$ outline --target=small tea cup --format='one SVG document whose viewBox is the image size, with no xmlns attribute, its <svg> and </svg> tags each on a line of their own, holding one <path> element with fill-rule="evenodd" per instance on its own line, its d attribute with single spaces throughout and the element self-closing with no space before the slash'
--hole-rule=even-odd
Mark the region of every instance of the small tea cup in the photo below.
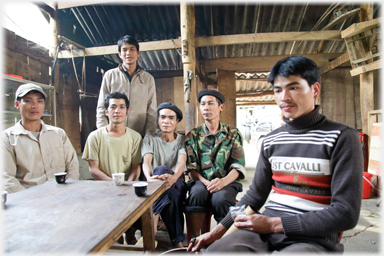
<svg viewBox="0 0 384 256">
<path fill-rule="evenodd" d="M 126 173 L 113 173 L 112 176 L 113 180 L 115 185 L 122 185 L 124 180 L 125 174 Z"/>
<path fill-rule="evenodd" d="M 67 173 L 65 172 L 59 172 L 61 173 L 57 173 L 53 174 L 55 175 L 56 182 L 60 184 L 65 183 L 66 179 L 66 177 Z"/>
<path fill-rule="evenodd" d="M 138 196 L 142 196 L 146 195 L 148 183 L 146 182 L 137 182 L 133 184 L 135 192 L 136 195 Z"/>
</svg>

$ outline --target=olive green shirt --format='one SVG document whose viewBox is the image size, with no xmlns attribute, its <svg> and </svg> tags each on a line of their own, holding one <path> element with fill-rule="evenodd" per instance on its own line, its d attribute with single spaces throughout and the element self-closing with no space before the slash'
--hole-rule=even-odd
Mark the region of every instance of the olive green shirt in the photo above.
<svg viewBox="0 0 384 256">
<path fill-rule="evenodd" d="M 210 180 L 217 178 L 224 178 L 232 169 L 236 169 L 239 173 L 237 180 L 244 179 L 245 167 L 245 157 L 243 147 L 243 139 L 241 134 L 237 128 L 234 128 L 220 122 L 220 130 L 217 134 L 213 134 L 207 129 L 205 124 L 190 131 L 186 136 L 185 144 L 187 152 L 187 173 L 192 170 L 195 170 L 201 174 L 205 179 Z"/>
</svg>

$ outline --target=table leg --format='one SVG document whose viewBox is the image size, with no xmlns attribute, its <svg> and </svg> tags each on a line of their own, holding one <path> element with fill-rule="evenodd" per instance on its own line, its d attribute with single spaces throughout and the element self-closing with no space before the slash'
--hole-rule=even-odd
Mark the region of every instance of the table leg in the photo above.
<svg viewBox="0 0 384 256">
<path fill-rule="evenodd" d="M 153 215 L 153 211 L 152 204 L 144 213 L 141 217 L 142 223 L 142 231 L 144 247 L 144 251 L 148 251 L 153 252 L 155 251 L 155 237 L 154 232 Z"/>
</svg>

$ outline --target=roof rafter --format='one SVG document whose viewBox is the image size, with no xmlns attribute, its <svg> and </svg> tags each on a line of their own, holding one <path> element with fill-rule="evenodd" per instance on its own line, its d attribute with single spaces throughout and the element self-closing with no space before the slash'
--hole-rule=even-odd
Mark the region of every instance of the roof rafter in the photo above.
<svg viewBox="0 0 384 256">
<path fill-rule="evenodd" d="M 341 37 L 341 31 L 329 30 L 331 31 L 292 32 L 259 33 L 255 34 L 246 34 L 226 35 L 207 37 L 196 37 L 195 42 L 195 47 L 199 47 L 223 45 L 243 44 L 252 43 L 282 42 L 297 41 L 308 41 L 331 40 L 343 40 Z M 150 51 L 176 49 L 181 47 L 180 39 L 172 39 L 168 40 L 164 40 L 147 42 L 140 42 L 140 52 Z M 85 49 L 86 56 L 92 56 L 118 54 L 116 45 L 108 45 L 110 46 L 91 47 Z M 60 51 L 59 58 L 69 58 L 73 56 L 70 51 Z M 73 51 L 74 57 L 83 57 L 83 51 L 79 52 Z"/>
</svg>

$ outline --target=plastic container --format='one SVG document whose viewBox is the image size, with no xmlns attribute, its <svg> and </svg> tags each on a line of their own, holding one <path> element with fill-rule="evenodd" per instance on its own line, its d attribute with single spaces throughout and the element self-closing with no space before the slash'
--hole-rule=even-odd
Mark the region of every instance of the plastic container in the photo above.
<svg viewBox="0 0 384 256">
<path fill-rule="evenodd" d="M 370 198 L 371 191 L 372 189 L 372 185 L 369 183 L 372 183 L 372 180 L 373 174 L 367 172 L 363 172 L 364 177 L 363 180 L 363 184 L 362 199 L 366 199 Z"/>
</svg>

